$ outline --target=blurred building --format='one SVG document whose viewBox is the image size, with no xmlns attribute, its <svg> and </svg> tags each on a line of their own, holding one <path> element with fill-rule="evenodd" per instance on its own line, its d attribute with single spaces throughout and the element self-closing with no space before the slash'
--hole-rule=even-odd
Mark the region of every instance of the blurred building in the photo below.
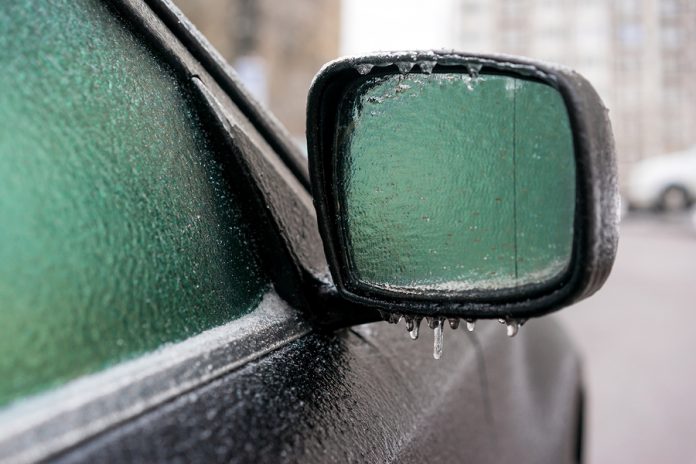
<svg viewBox="0 0 696 464">
<path fill-rule="evenodd" d="M 299 141 L 304 141 L 306 96 L 312 78 L 324 63 L 338 56 L 340 17 L 340 0 L 173 0 L 177 5 L 235 68 L 248 88 L 272 111 Z"/>
<path fill-rule="evenodd" d="M 470 51 L 512 53 L 564 64 L 577 70 L 592 82 L 609 108 L 616 140 L 620 174 L 625 174 L 627 168 L 633 161 L 683 149 L 696 143 L 696 63 L 696 0 L 452 0 L 452 40 L 455 48 Z"/>
<path fill-rule="evenodd" d="M 383 49 L 426 48 L 454 48 L 466 51 L 512 53 L 564 64 L 579 71 L 593 83 L 609 108 L 617 144 L 621 175 L 633 161 L 682 149 L 696 143 L 696 24 L 696 0 L 440 0 L 436 3 L 412 0 L 289 0 L 281 2 L 269 0 L 174 0 L 233 65 L 248 86 L 279 118 L 299 140 L 303 140 L 306 94 L 313 76 L 323 63 L 336 57 L 340 51 L 350 53 Z"/>
<path fill-rule="evenodd" d="M 505 53 L 528 56 L 547 61 L 565 64 L 581 71 L 593 84 L 604 98 L 610 97 L 612 60 L 611 45 L 611 20 L 608 13 L 608 3 L 589 0 L 580 1 L 558 0 L 453 0 L 457 18 L 453 26 L 454 41 L 457 47 L 465 51 Z"/>
</svg>

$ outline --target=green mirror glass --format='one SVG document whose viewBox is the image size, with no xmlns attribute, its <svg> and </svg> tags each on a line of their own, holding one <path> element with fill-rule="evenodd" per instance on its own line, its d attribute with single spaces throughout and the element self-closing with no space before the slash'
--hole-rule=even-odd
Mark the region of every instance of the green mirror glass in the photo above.
<svg viewBox="0 0 696 464">
<path fill-rule="evenodd" d="M 574 147 L 569 118 L 562 96 L 556 89 L 541 82 L 498 74 L 471 75 L 454 73 L 412 74 L 372 75 L 358 81 L 346 92 L 339 109 L 336 178 L 338 209 L 342 216 L 341 233 L 350 273 L 359 284 L 384 289 L 450 291 L 500 290 L 547 283 L 567 271 L 572 257 L 576 188 Z"/>
</svg>

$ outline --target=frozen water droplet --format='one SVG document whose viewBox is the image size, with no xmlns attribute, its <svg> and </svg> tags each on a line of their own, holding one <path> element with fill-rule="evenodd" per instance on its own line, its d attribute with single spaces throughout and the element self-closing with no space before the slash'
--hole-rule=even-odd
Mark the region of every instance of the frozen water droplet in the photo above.
<svg viewBox="0 0 696 464">
<path fill-rule="evenodd" d="M 427 324 L 430 329 L 435 329 L 436 325 L 437 322 L 435 318 L 431 317 L 426 317 Z"/>
<path fill-rule="evenodd" d="M 410 62 L 397 62 L 396 65 L 400 72 L 403 74 L 410 72 L 414 65 L 414 63 Z"/>
<path fill-rule="evenodd" d="M 433 355 L 434 359 L 440 359 L 443 351 L 443 326 L 444 320 L 441 318 L 437 318 L 435 322 L 434 335 L 434 348 Z"/>
<path fill-rule="evenodd" d="M 452 330 L 456 330 L 459 327 L 460 321 L 458 318 L 449 318 L 449 325 Z"/>
<path fill-rule="evenodd" d="M 419 65 L 423 73 L 430 74 L 433 70 L 437 62 L 433 61 L 420 61 Z"/>
<path fill-rule="evenodd" d="M 469 332 L 473 332 L 475 329 L 476 321 L 472 319 L 467 319 L 466 324 L 467 329 Z"/>
<path fill-rule="evenodd" d="M 507 328 L 507 336 L 509 337 L 513 337 L 517 334 L 519 329 L 519 325 L 517 321 L 513 320 L 507 322 L 506 326 Z"/>
<path fill-rule="evenodd" d="M 414 326 L 414 322 L 412 317 L 408 316 L 404 316 L 406 327 L 407 332 L 409 332 L 413 331 Z"/>
<path fill-rule="evenodd" d="M 470 75 L 473 77 L 477 77 L 483 65 L 479 64 L 469 64 L 467 67 Z"/>
<path fill-rule="evenodd" d="M 374 65 L 372 64 L 358 64 L 356 67 L 357 71 L 362 75 L 366 75 L 367 74 L 373 69 Z"/>
<path fill-rule="evenodd" d="M 414 320 L 414 326 L 412 330 L 410 332 L 410 336 L 412 340 L 416 340 L 418 338 L 419 334 L 419 327 L 422 320 L 422 318 L 420 317 L 415 317 Z"/>
</svg>

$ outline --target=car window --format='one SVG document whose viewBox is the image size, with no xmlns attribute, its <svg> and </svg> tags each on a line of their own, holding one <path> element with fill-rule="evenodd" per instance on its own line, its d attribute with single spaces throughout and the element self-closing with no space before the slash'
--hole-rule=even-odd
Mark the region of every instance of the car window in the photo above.
<svg viewBox="0 0 696 464">
<path fill-rule="evenodd" d="M 189 85 L 103 2 L 95 0 L 7 0 L 0 5 L 0 275 L 0 405 L 192 335 L 243 315 L 255 307 L 270 285 L 255 256 L 250 218 L 242 217 L 241 198 L 227 186 L 235 183 L 235 171 L 222 162 L 202 125 Z"/>
</svg>

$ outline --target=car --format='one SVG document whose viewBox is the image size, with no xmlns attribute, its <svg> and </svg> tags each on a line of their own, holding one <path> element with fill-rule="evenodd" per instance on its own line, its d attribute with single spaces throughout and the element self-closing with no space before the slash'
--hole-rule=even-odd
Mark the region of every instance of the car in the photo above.
<svg viewBox="0 0 696 464">
<path fill-rule="evenodd" d="M 520 58 L 426 51 L 352 57 L 328 64 L 315 80 L 308 100 L 308 162 L 275 118 L 252 99 L 223 59 L 168 0 L 6 1 L 0 9 L 0 202 L 0 302 L 0 460 L 4 462 L 581 462 L 585 392 L 580 358 L 560 325 L 544 315 L 592 295 L 608 277 L 616 251 L 616 173 L 611 131 L 604 106 L 587 80 L 569 70 Z M 433 333 L 432 346 L 423 341 L 426 326 Z"/>
<path fill-rule="evenodd" d="M 626 196 L 630 207 L 634 209 L 649 209 L 665 211 L 678 211 L 688 209 L 693 203 L 696 198 L 696 146 L 683 151 L 662 156 L 645 159 L 635 164 L 630 172 L 626 192 Z"/>
</svg>

